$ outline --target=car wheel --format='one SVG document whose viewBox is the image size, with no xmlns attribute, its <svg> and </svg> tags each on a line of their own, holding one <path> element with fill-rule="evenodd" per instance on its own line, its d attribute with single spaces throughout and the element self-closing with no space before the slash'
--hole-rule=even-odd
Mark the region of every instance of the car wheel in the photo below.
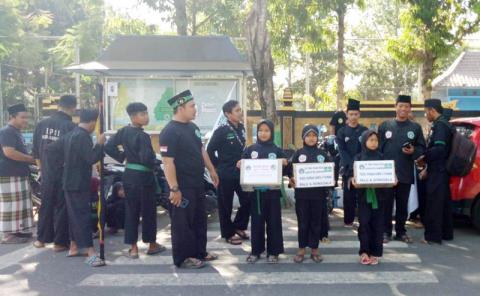
<svg viewBox="0 0 480 296">
<path fill-rule="evenodd" d="M 480 197 L 477 197 L 477 199 L 473 205 L 472 208 L 471 215 L 471 219 L 472 223 L 478 231 L 479 229 L 480 231 Z"/>
</svg>

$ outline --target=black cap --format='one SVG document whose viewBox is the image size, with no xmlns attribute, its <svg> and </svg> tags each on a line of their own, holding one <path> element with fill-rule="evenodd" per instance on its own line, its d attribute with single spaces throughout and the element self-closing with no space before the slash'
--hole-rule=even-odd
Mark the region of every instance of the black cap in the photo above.
<svg viewBox="0 0 480 296">
<path fill-rule="evenodd" d="M 27 110 L 24 104 L 20 103 L 18 104 L 12 105 L 7 108 L 8 110 L 9 115 L 13 116 L 20 112 L 27 112 Z"/>
<path fill-rule="evenodd" d="M 433 98 L 431 99 L 426 99 L 424 103 L 425 108 L 432 108 L 436 110 L 437 112 L 442 113 L 443 113 L 443 109 L 442 105 L 441 100 Z"/>
<path fill-rule="evenodd" d="M 185 104 L 194 99 L 189 89 L 184 91 L 176 95 L 168 100 L 168 104 L 174 109 L 178 108 L 180 106 Z"/>
<path fill-rule="evenodd" d="M 411 104 L 412 101 L 411 96 L 407 95 L 399 95 L 396 100 L 396 103 L 407 103 Z"/>
<path fill-rule="evenodd" d="M 89 123 L 93 121 L 96 121 L 98 117 L 98 110 L 94 109 L 84 109 L 80 111 L 80 122 L 83 123 Z"/>
<path fill-rule="evenodd" d="M 144 104 L 140 102 L 135 102 L 128 104 L 126 108 L 126 111 L 129 116 L 135 115 L 136 113 L 143 112 L 147 111 L 147 106 Z"/>
<path fill-rule="evenodd" d="M 347 110 L 348 111 L 360 111 L 360 101 L 352 99 L 348 99 Z"/>
</svg>

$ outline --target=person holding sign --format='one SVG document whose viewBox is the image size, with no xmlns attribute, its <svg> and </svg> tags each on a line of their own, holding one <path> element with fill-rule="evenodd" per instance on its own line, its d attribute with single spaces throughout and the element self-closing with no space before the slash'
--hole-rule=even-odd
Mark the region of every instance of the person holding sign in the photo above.
<svg viewBox="0 0 480 296">
<path fill-rule="evenodd" d="M 412 184 L 414 184 L 414 161 L 424 153 L 425 149 L 425 142 L 421 126 L 419 124 L 409 120 L 409 114 L 411 111 L 411 97 L 406 95 L 399 95 L 395 103 L 396 113 L 396 118 L 383 122 L 379 127 L 378 131 L 380 139 L 380 151 L 383 153 L 386 160 L 394 160 L 396 173 L 399 182 L 397 186 L 388 190 L 385 205 L 385 227 L 384 242 L 387 243 L 392 239 L 392 215 L 394 204 L 396 204 L 395 219 L 395 239 L 409 243 L 413 242 L 412 238 L 407 235 L 405 225 L 408 215 L 408 201 Z"/>
<path fill-rule="evenodd" d="M 359 123 L 360 113 L 360 102 L 349 98 L 347 109 L 347 125 L 339 130 L 337 140 L 340 156 L 340 170 L 342 178 L 344 213 L 344 221 L 345 227 L 352 227 L 355 217 L 355 212 L 357 200 L 357 194 L 356 190 L 348 181 L 352 175 L 348 174 L 353 171 L 353 160 L 356 154 L 361 152 L 360 138 L 362 133 L 368 129 Z"/>
<path fill-rule="evenodd" d="M 278 263 L 278 255 L 284 252 L 281 212 L 281 191 L 277 189 L 272 190 L 267 187 L 262 188 L 256 188 L 255 196 L 256 200 L 251 202 L 251 241 L 252 249 L 251 253 L 247 258 L 247 263 L 254 263 L 258 261 L 261 255 L 265 250 L 265 225 L 266 223 L 267 243 L 267 261 L 270 263 Z M 287 165 L 286 157 L 282 149 L 278 147 L 274 144 L 274 124 L 268 120 L 262 120 L 257 126 L 257 142 L 246 149 L 243 155 L 242 159 L 283 159 L 283 166 Z M 240 167 L 241 163 L 239 160 L 236 167 Z"/>
<path fill-rule="evenodd" d="M 316 263 L 320 263 L 323 259 L 318 249 L 322 232 L 328 231 L 321 228 L 326 226 L 322 222 L 328 214 L 326 204 L 326 200 L 328 193 L 328 187 L 312 187 L 308 188 L 295 188 L 295 207 L 298 223 L 298 237 L 299 249 L 297 254 L 294 258 L 295 263 L 303 263 L 307 246 L 311 249 L 311 254 L 310 258 Z M 307 125 L 302 129 L 303 147 L 296 151 L 289 166 L 290 184 L 295 187 L 295 178 L 292 173 L 292 168 L 293 164 L 320 163 L 332 162 L 328 154 L 317 146 L 319 131 L 317 127 L 313 125 Z M 332 173 L 332 183 L 334 182 L 333 177 L 333 170 Z"/>
<path fill-rule="evenodd" d="M 359 226 L 358 235 L 360 242 L 360 248 L 359 252 L 360 258 L 360 263 L 364 265 L 377 265 L 379 262 L 379 257 L 382 257 L 383 253 L 384 212 L 384 207 L 385 189 L 381 188 L 358 188 L 359 204 Z M 373 161 L 384 160 L 383 156 L 379 151 L 379 136 L 375 131 L 367 130 L 362 135 L 362 139 L 361 144 L 362 148 L 362 152 L 356 155 L 354 161 Z M 352 177 L 352 185 L 356 187 L 358 185 Z"/>
<path fill-rule="evenodd" d="M 220 180 L 218 191 L 218 211 L 221 234 L 228 244 L 237 245 L 241 244 L 243 239 L 249 239 L 246 230 L 248 226 L 250 215 L 250 201 L 248 196 L 242 189 L 240 185 L 240 172 L 235 164 L 240 160 L 246 145 L 245 128 L 241 122 L 243 114 L 242 109 L 238 101 L 230 100 L 223 105 L 223 113 L 227 118 L 227 122 L 216 129 L 213 134 L 207 147 L 207 151 L 211 160 L 217 169 Z M 233 221 L 231 217 L 232 213 L 234 194 L 237 194 L 240 205 Z"/>
</svg>

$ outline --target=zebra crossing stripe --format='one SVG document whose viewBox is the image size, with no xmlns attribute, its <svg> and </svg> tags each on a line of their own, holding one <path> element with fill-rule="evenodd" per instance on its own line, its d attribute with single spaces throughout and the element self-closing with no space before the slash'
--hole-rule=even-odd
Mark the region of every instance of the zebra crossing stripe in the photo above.
<svg viewBox="0 0 480 296">
<path fill-rule="evenodd" d="M 356 237 L 358 233 L 351 231 L 347 231 L 349 230 L 344 231 L 332 230 L 334 231 L 329 231 L 329 237 Z M 211 230 L 207 231 L 207 236 L 209 240 L 212 239 L 220 238 L 220 232 L 215 230 Z M 291 236 L 295 237 L 299 234 L 298 233 L 296 228 L 287 229 L 282 232 L 284 236 Z M 162 231 L 157 232 L 157 237 L 168 237 L 171 235 L 169 231 L 162 230 Z"/>
<path fill-rule="evenodd" d="M 260 272 L 227 274 L 223 275 L 217 272 L 213 273 L 159 273 L 137 274 L 98 274 L 90 275 L 79 283 L 78 286 L 111 287 L 143 287 L 148 286 L 152 287 L 157 286 L 224 286 L 261 285 L 290 284 L 317 284 L 321 285 L 330 284 L 407 284 L 430 283 L 438 283 L 438 279 L 435 276 L 432 271 L 383 271 L 379 272 L 369 271 L 364 271 L 360 272 Z"/>
<path fill-rule="evenodd" d="M 133 265 L 137 266 L 144 265 L 172 265 L 172 256 L 149 256 L 141 255 L 139 259 L 131 259 L 127 257 L 119 257 L 113 261 L 108 263 L 110 265 Z M 227 252 L 216 252 L 219 256 L 218 260 L 211 262 L 211 266 L 238 264 L 248 264 L 246 261 L 247 254 L 243 255 L 237 255 L 227 254 Z M 407 254 L 395 253 L 393 254 L 385 254 L 383 258 L 381 258 L 382 263 L 421 263 L 421 259 L 415 254 Z M 320 264 L 338 264 L 357 263 L 360 258 L 356 255 L 352 254 L 323 254 L 324 261 Z M 292 255 L 280 255 L 280 264 L 294 264 Z M 305 258 L 304 264 L 314 263 L 307 254 Z M 256 264 L 267 264 L 266 260 L 261 259 Z"/>
</svg>

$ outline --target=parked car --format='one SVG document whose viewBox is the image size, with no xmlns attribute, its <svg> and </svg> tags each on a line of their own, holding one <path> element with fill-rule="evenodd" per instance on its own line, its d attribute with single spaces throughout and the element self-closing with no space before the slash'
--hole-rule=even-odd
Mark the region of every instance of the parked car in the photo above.
<svg viewBox="0 0 480 296">
<path fill-rule="evenodd" d="M 451 177 L 450 182 L 451 196 L 454 208 L 454 213 L 469 216 L 473 225 L 480 230 L 480 147 L 478 148 L 476 156 L 475 163 L 469 174 L 463 177 Z M 457 131 L 470 139 L 479 147 L 480 145 L 480 117 L 475 118 L 460 118 L 449 121 L 455 126 Z"/>
</svg>

